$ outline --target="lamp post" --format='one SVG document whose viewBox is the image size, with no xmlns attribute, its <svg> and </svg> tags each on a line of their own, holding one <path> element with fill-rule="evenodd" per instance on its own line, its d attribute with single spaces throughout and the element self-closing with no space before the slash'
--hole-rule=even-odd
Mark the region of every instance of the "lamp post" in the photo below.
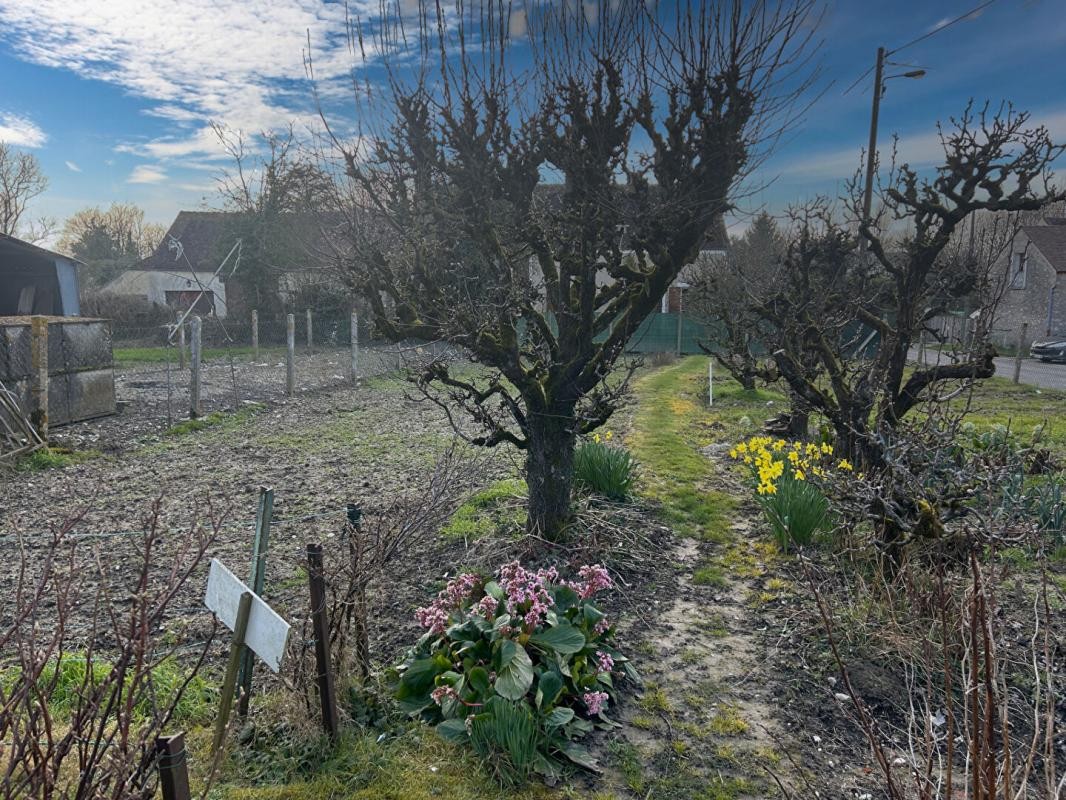
<svg viewBox="0 0 1066 800">
<path fill-rule="evenodd" d="M 921 78 L 926 74 L 924 69 L 912 70 L 901 74 L 884 77 L 884 70 L 887 53 L 884 47 L 878 47 L 875 69 L 875 76 L 868 149 L 866 163 L 865 188 L 863 206 L 863 216 L 862 221 L 864 225 L 869 225 L 871 220 L 872 195 L 876 160 L 877 133 L 879 117 L 879 109 L 881 97 L 884 91 L 884 85 L 887 80 L 893 78 Z"/>
</svg>

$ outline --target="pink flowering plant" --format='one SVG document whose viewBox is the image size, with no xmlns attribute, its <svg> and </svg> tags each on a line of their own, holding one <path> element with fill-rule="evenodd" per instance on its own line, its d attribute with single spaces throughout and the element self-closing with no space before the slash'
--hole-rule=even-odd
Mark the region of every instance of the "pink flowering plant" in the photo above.
<svg viewBox="0 0 1066 800">
<path fill-rule="evenodd" d="M 406 712 L 436 725 L 438 733 L 450 740 L 469 744 L 504 776 L 522 780 L 532 772 L 557 776 L 564 759 L 594 770 L 598 767 L 579 740 L 596 727 L 616 726 L 607 715 L 614 699 L 617 679 L 640 680 L 627 659 L 612 646 L 613 627 L 595 604 L 594 597 L 613 585 L 604 566 L 582 566 L 575 580 L 561 580 L 555 568 L 528 570 L 516 561 L 502 566 L 492 580 L 468 572 L 453 578 L 430 605 L 416 610 L 416 619 L 427 630 L 396 672 L 396 697 Z"/>
</svg>

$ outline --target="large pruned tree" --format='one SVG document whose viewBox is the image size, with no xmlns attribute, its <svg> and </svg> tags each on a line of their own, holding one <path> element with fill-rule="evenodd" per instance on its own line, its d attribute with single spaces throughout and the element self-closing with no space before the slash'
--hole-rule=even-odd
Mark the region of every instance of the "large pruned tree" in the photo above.
<svg viewBox="0 0 1066 800">
<path fill-rule="evenodd" d="M 446 13 L 441 4 L 421 4 L 415 20 L 386 16 L 376 30 L 373 52 L 386 54 L 385 87 L 374 86 L 364 119 L 384 120 L 353 143 L 340 143 L 353 191 L 349 280 L 370 300 L 380 329 L 390 338 L 444 339 L 462 347 L 489 370 L 476 378 L 435 363 L 419 380 L 448 410 L 462 409 L 481 427 L 471 440 L 485 446 L 508 443 L 525 452 L 530 531 L 555 540 L 570 521 L 575 439 L 604 424 L 621 399 L 626 377 L 614 371 L 630 338 L 729 207 L 736 186 L 793 113 L 795 99 L 806 90 L 813 4 L 805 0 L 776 5 L 700 2 L 673 7 L 635 2 L 580 4 L 532 3 L 517 16 L 507 3 L 491 1 Z"/>
<path fill-rule="evenodd" d="M 996 113 L 968 108 L 941 137 L 946 158 L 929 178 L 905 164 L 892 168 L 880 194 L 884 208 L 873 218 L 864 218 L 858 180 L 854 184 L 848 208 L 856 227 L 841 225 L 825 206 L 803 218 L 789 250 L 790 283 L 764 307 L 765 314 L 785 331 L 773 356 L 790 387 L 830 423 L 844 452 L 866 472 L 886 472 L 902 421 L 914 408 L 950 386 L 963 386 L 994 375 L 993 349 L 988 339 L 995 308 L 993 268 L 1010 239 L 1007 228 L 993 226 L 971 245 L 963 223 L 979 212 L 1019 212 L 1037 209 L 1066 197 L 1066 191 L 1055 187 L 1049 167 L 1066 148 L 1053 143 L 1046 128 L 1030 124 L 1029 115 L 1004 106 Z M 908 369 L 908 357 L 922 332 L 959 297 L 974 293 L 989 298 L 978 317 L 977 332 L 936 363 Z M 883 539 L 890 545 L 900 539 L 902 519 L 916 511 L 912 498 L 885 496 L 878 500 Z M 806 360 L 813 353 L 819 377 L 813 377 Z"/>
</svg>

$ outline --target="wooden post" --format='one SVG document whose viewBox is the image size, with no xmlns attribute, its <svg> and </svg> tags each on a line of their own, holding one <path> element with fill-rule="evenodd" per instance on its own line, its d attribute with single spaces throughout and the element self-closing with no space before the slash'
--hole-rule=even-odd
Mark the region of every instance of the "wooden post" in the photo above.
<svg viewBox="0 0 1066 800">
<path fill-rule="evenodd" d="M 31 393 L 31 407 L 30 420 L 43 442 L 47 445 L 49 424 L 48 417 L 48 392 L 49 386 L 48 377 L 49 373 L 48 360 L 48 319 L 44 316 L 32 316 L 31 321 L 31 365 L 32 373 L 30 395 Z"/>
<path fill-rule="evenodd" d="M 200 416 L 202 340 L 202 321 L 198 315 L 194 315 L 192 319 L 191 328 L 192 339 L 191 343 L 190 396 L 190 418 L 194 419 Z"/>
<path fill-rule="evenodd" d="M 1017 344 L 1017 351 L 1015 357 L 1013 377 L 1013 384 L 1020 384 L 1020 375 L 1024 350 L 1025 344 L 1027 339 L 1028 323 L 1024 322 L 1021 327 Z"/>
<path fill-rule="evenodd" d="M 191 800 L 184 733 L 174 735 L 157 737 L 155 743 L 161 791 L 163 800 Z"/>
<path fill-rule="evenodd" d="M 324 729 L 334 741 L 339 737 L 340 726 L 335 696 L 329 649 L 329 635 L 323 567 L 322 546 L 318 544 L 308 544 L 306 548 L 309 568 L 309 583 L 313 632 L 315 645 L 315 653 L 318 676 L 318 684 Z"/>
<path fill-rule="evenodd" d="M 708 384 L 709 388 L 708 391 L 709 401 L 708 403 L 709 407 L 713 407 L 713 356 L 708 363 Z"/>
<path fill-rule="evenodd" d="M 919 337 L 918 356 L 918 360 L 919 366 L 925 366 L 926 362 L 926 331 L 923 329 L 920 333 Z"/>
<path fill-rule="evenodd" d="M 178 336 L 179 364 L 179 369 L 184 371 L 186 364 L 186 341 L 184 320 L 179 322 L 177 332 Z"/>
<path fill-rule="evenodd" d="M 245 648 L 244 641 L 247 631 L 253 594 L 249 592 L 242 592 L 239 602 L 229 657 L 221 692 L 219 711 L 216 721 L 212 753 L 216 754 L 220 753 L 224 740 L 236 688 L 239 665 Z"/>
<path fill-rule="evenodd" d="M 253 360 L 258 361 L 260 356 L 259 347 L 259 336 L 258 311 L 254 309 L 251 312 L 251 342 L 253 350 Z"/>
<path fill-rule="evenodd" d="M 269 539 L 274 500 L 274 492 L 272 488 L 260 487 L 249 579 L 250 586 L 255 594 L 261 596 L 264 588 L 266 563 L 269 550 Z M 238 714 L 243 717 L 248 713 L 254 662 L 254 654 L 245 647 L 241 660 L 238 681 L 240 692 L 238 700 Z"/>
<path fill-rule="evenodd" d="M 287 327 L 286 332 L 287 353 L 286 370 L 286 392 L 289 397 L 293 396 L 295 392 L 295 366 L 294 362 L 295 354 L 295 326 L 294 315 L 290 313 L 287 316 L 286 323 Z"/>
<path fill-rule="evenodd" d="M 359 351 L 358 328 L 358 316 L 357 312 L 352 310 L 350 317 L 351 367 L 351 379 L 354 386 L 358 379 L 358 359 Z"/>
<path fill-rule="evenodd" d="M 312 310 L 309 308 L 306 309 L 306 331 L 307 347 L 308 351 L 311 351 L 313 347 L 312 322 Z"/>
</svg>

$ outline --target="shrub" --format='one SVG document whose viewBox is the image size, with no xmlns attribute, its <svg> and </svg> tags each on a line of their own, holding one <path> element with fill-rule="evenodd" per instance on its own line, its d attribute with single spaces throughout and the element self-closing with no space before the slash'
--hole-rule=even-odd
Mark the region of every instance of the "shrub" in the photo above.
<svg viewBox="0 0 1066 800">
<path fill-rule="evenodd" d="M 593 493 L 601 495 L 613 501 L 622 502 L 629 498 L 636 478 L 638 464 L 626 448 L 609 444 L 613 434 L 609 431 L 602 436 L 595 434 L 592 439 L 581 442 L 575 451 L 574 464 L 574 477 L 576 485 Z"/>
<path fill-rule="evenodd" d="M 597 727 L 614 727 L 604 713 L 615 695 L 615 678 L 622 675 L 639 680 L 628 661 L 612 647 L 613 630 L 591 597 L 612 584 L 603 566 L 583 566 L 576 582 L 560 581 L 555 569 L 528 571 L 516 561 L 502 567 L 493 581 L 468 573 L 452 579 L 431 605 L 415 611 L 419 623 L 428 629 L 396 671 L 396 696 L 405 711 L 435 725 L 438 733 L 447 740 L 470 745 L 504 783 L 518 783 L 533 773 L 558 777 L 565 759 L 589 769 L 597 768 L 588 751 L 576 741 Z"/>
<path fill-rule="evenodd" d="M 834 461 L 832 445 L 794 442 L 757 435 L 730 450 L 730 456 L 747 466 L 753 481 L 756 499 L 770 525 L 780 549 L 788 549 L 792 544 L 808 546 L 820 531 L 828 529 L 830 522 L 829 502 L 819 483 L 853 471 L 851 464 L 845 458 Z"/>
</svg>

